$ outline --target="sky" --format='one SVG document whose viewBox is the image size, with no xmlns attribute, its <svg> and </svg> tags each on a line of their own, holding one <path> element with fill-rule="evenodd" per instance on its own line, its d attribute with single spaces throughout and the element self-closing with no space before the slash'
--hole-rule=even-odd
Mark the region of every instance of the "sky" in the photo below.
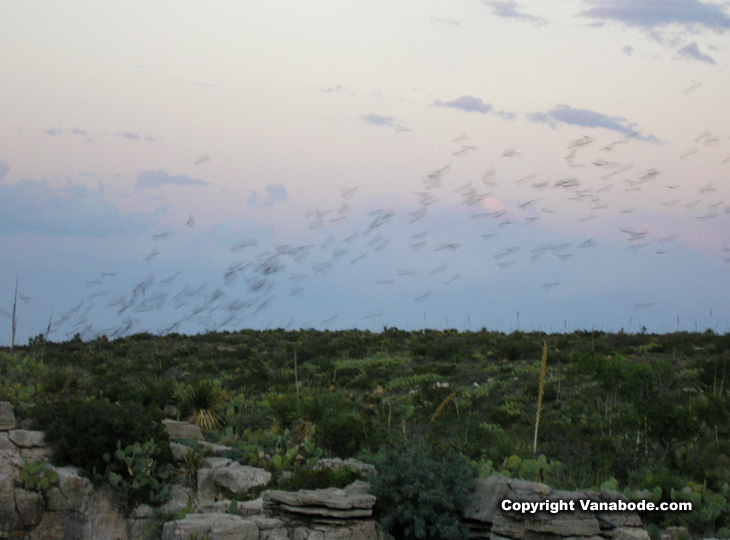
<svg viewBox="0 0 730 540">
<path fill-rule="evenodd" d="M 558 332 L 595 329 L 610 332 L 730 331 L 730 128 L 726 102 L 730 91 L 730 6 L 726 2 L 691 0 L 532 0 L 272 1 L 71 2 L 5 2 L 0 32 L 0 345 L 11 343 L 14 305 L 17 344 L 44 333 L 52 341 L 119 337 L 140 332 L 157 334 L 277 328 L 331 330 L 396 328 Z"/>
</svg>

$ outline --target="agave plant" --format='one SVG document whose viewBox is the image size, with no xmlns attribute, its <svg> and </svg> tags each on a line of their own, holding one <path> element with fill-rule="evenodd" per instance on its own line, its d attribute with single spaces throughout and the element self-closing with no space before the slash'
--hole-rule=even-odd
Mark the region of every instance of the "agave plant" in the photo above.
<svg viewBox="0 0 730 540">
<path fill-rule="evenodd" d="M 192 411 L 192 415 L 190 421 L 198 425 L 203 429 L 208 430 L 218 429 L 221 425 L 221 421 L 218 415 L 215 411 L 221 400 L 221 392 L 219 381 L 203 379 L 198 381 L 189 388 L 184 399 Z"/>
</svg>

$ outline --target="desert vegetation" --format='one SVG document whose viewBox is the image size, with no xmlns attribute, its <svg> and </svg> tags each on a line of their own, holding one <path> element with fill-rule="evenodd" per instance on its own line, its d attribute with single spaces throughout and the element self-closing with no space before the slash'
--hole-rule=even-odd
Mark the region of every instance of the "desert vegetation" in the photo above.
<svg viewBox="0 0 730 540">
<path fill-rule="evenodd" d="M 169 443 L 159 421 L 165 416 L 199 423 L 209 441 L 228 444 L 233 459 L 270 470 L 278 486 L 288 489 L 342 485 L 358 477 L 355 472 L 317 472 L 312 466 L 322 457 L 356 458 L 381 465 L 391 494 L 398 484 L 397 470 L 425 471 L 432 466 L 448 492 L 461 492 L 468 476 L 498 473 L 544 482 L 555 488 L 612 488 L 643 499 L 695 502 L 694 512 L 646 515 L 644 519 L 658 526 L 685 525 L 697 533 L 730 536 L 730 400 L 729 387 L 730 336 L 712 333 L 635 334 L 582 331 L 566 334 L 435 331 L 404 331 L 385 327 L 382 332 L 287 330 L 225 332 L 192 336 L 139 334 L 113 340 L 49 342 L 41 334 L 24 346 L 0 350 L 0 400 L 11 400 L 21 417 L 31 418 L 56 447 L 55 462 L 76 465 L 91 478 L 117 486 L 129 503 L 164 501 L 166 482 L 171 474 L 190 474 L 173 470 Z M 408 525 L 385 513 L 382 517 L 403 533 L 425 516 L 403 507 L 415 520 Z M 445 518 L 439 524 L 447 538 L 459 536 L 459 525 Z M 434 493 L 434 507 L 452 509 L 459 505 Z M 395 464 L 398 458 L 411 460 L 411 465 Z"/>
</svg>

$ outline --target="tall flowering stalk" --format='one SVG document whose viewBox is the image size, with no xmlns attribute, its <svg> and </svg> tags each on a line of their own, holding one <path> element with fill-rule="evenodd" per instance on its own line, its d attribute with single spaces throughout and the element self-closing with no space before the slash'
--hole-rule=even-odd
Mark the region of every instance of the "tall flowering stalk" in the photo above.
<svg viewBox="0 0 730 540">
<path fill-rule="evenodd" d="M 542 402 L 543 400 L 547 360 L 547 344 L 544 339 L 544 344 L 541 365 L 539 384 L 539 388 L 537 408 L 535 424 L 535 428 L 533 446 L 533 454 L 537 454 L 537 450 L 538 432 L 541 413 Z"/>
</svg>

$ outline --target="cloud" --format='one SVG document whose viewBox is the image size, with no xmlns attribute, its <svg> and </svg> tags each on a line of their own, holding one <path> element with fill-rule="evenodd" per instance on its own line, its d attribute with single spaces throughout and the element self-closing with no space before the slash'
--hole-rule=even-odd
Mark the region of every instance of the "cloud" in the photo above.
<svg viewBox="0 0 730 540">
<path fill-rule="evenodd" d="M 337 85 L 326 88 L 319 89 L 322 93 L 337 93 L 351 96 L 355 96 L 355 93 L 350 90 L 349 88 Z"/>
<path fill-rule="evenodd" d="M 188 175 L 180 174 L 173 176 L 163 170 L 154 170 L 152 171 L 140 171 L 137 176 L 137 180 L 136 187 L 147 188 L 159 187 L 163 185 L 178 185 L 182 186 L 195 185 L 208 185 L 208 183 L 199 179 L 189 177 Z"/>
<path fill-rule="evenodd" d="M 697 44 L 698 43 L 694 42 L 679 50 L 678 53 L 681 57 L 686 58 L 692 60 L 698 60 L 709 64 L 716 65 L 715 60 L 711 57 L 700 52 Z"/>
<path fill-rule="evenodd" d="M 395 121 L 392 117 L 382 116 L 370 113 L 372 114 L 362 115 L 361 118 L 371 124 L 379 126 L 393 126 Z"/>
<path fill-rule="evenodd" d="M 3 160 L 0 160 L 0 182 L 3 182 L 5 177 L 9 171 L 10 170 L 9 166 L 7 162 Z"/>
<path fill-rule="evenodd" d="M 286 201 L 288 196 L 285 186 L 279 183 L 266 185 L 265 189 L 268 195 L 263 201 L 258 201 L 258 192 L 251 190 L 251 197 L 248 202 L 248 206 L 259 207 L 265 207 L 272 206 L 277 203 Z"/>
<path fill-rule="evenodd" d="M 601 20 L 612 20 L 622 22 L 627 25 L 649 29 L 671 25 L 677 25 L 689 28 L 696 26 L 701 26 L 722 32 L 730 28 L 730 17 L 725 13 L 720 5 L 709 4 L 696 0 L 588 0 L 588 4 L 595 6 L 578 13 L 579 15 Z"/>
<path fill-rule="evenodd" d="M 485 1 L 481 2 L 485 5 L 492 7 L 492 13 L 499 17 L 520 19 L 525 21 L 529 21 L 542 23 L 547 22 L 543 18 L 520 12 L 517 8 L 517 2 L 514 0 L 494 1 Z"/>
<path fill-rule="evenodd" d="M 440 17 L 431 17 L 430 20 L 432 24 L 448 29 L 455 28 L 459 27 L 462 23 L 462 21 L 457 19 Z"/>
<path fill-rule="evenodd" d="M 104 194 L 101 188 L 95 190 L 66 178 L 58 178 L 50 180 L 36 181 L 25 179 L 13 185 L 0 185 L 0 215 L 4 216 L 0 223 L 0 230 L 4 233 L 14 233 L 33 232 L 50 234 L 105 238 L 122 233 L 143 231 L 154 224 L 154 218 L 150 215 L 123 213 L 115 206 L 104 199 Z"/>
<path fill-rule="evenodd" d="M 93 142 L 93 139 L 89 137 L 88 132 L 85 130 L 79 128 L 63 129 L 51 128 L 44 132 L 48 135 L 57 137 L 62 135 L 69 134 L 86 137 L 86 142 L 88 143 Z"/>
<path fill-rule="evenodd" d="M 135 133 L 127 131 L 123 132 L 117 132 L 116 135 L 120 137 L 124 138 L 128 140 L 133 140 L 135 141 L 140 139 L 139 135 Z"/>
<path fill-rule="evenodd" d="M 438 100 L 432 103 L 433 106 L 442 107 L 449 107 L 454 108 L 468 112 L 475 112 L 485 114 L 491 112 L 493 108 L 492 105 L 484 103 L 481 99 L 471 96 L 464 95 L 452 101 L 444 102 Z"/>
<path fill-rule="evenodd" d="M 530 113 L 526 115 L 529 120 L 535 123 L 542 123 L 547 124 L 554 125 L 554 120 L 547 114 L 543 112 L 537 112 L 535 113 Z"/>
<path fill-rule="evenodd" d="M 544 123 L 554 127 L 556 123 L 562 123 L 593 128 L 602 128 L 612 130 L 627 136 L 635 136 L 642 140 L 653 142 L 658 142 L 658 140 L 654 135 L 644 136 L 637 136 L 637 132 L 636 125 L 627 121 L 625 117 L 610 116 L 597 112 L 585 109 L 578 109 L 570 107 L 566 105 L 558 105 L 558 106 L 546 112 L 540 112 L 532 113 L 527 115 L 528 119 L 537 123 Z"/>
<path fill-rule="evenodd" d="M 518 116 L 515 112 L 500 110 L 494 112 L 495 115 L 500 117 L 506 120 L 512 121 L 513 120 Z"/>
</svg>

